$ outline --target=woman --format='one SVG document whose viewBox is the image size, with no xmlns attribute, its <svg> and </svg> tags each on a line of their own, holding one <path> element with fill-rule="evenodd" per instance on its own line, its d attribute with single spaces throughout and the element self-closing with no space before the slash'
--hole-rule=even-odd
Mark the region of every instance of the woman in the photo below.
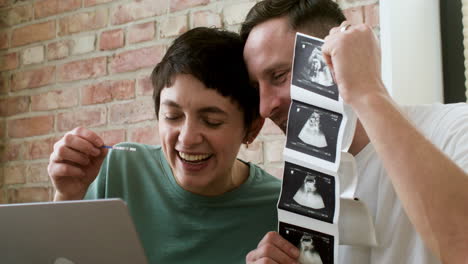
<svg viewBox="0 0 468 264">
<path fill-rule="evenodd" d="M 238 34 L 207 28 L 196 28 L 177 38 L 152 73 L 155 107 L 159 123 L 160 147 L 133 143 L 121 143 L 120 147 L 134 148 L 132 152 L 102 149 L 104 141 L 90 130 L 79 128 L 67 133 L 55 146 L 49 166 L 49 173 L 56 190 L 55 200 L 87 199 L 120 197 L 126 201 L 141 239 L 150 263 L 244 263 L 246 254 L 255 247 L 265 232 L 276 229 L 277 223 L 276 202 L 279 194 L 280 182 L 256 166 L 236 159 L 241 143 L 250 144 L 255 138 L 264 124 L 258 113 L 259 95 L 250 85 L 242 56 L 243 46 Z"/>
</svg>

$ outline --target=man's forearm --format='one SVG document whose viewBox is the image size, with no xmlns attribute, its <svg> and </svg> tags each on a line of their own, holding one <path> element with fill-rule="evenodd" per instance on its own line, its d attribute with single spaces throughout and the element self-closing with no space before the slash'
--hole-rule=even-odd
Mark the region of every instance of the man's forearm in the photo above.
<svg viewBox="0 0 468 264">
<path fill-rule="evenodd" d="M 429 247 L 445 263 L 466 263 L 468 254 L 468 177 L 465 172 L 447 157 L 423 136 L 400 112 L 392 100 L 388 95 L 383 94 L 364 97 L 354 103 L 353 107 L 384 165 L 395 188 L 396 192 L 413 224 Z"/>
</svg>

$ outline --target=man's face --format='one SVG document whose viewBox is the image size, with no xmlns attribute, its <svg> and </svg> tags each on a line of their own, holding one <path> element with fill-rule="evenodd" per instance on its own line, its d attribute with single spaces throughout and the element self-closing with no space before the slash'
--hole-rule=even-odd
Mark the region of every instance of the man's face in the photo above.
<svg viewBox="0 0 468 264">
<path fill-rule="evenodd" d="M 272 19 L 265 22 L 254 27 L 248 37 L 244 50 L 244 57 L 248 70 L 250 79 L 254 86 L 258 87 L 260 92 L 260 113 L 262 117 L 271 119 L 276 124 L 286 133 L 289 106 L 291 101 L 290 94 L 290 82 L 294 49 L 295 33 L 290 27 L 286 17 Z"/>
</svg>

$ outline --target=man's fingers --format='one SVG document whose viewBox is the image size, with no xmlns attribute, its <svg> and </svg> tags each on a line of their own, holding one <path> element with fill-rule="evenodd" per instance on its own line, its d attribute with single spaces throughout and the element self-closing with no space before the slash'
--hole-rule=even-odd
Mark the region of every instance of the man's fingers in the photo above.
<svg viewBox="0 0 468 264">
<path fill-rule="evenodd" d="M 278 248 L 292 258 L 296 259 L 299 257 L 299 253 L 300 253 L 298 249 L 288 241 L 279 235 L 279 233 L 275 232 L 268 232 L 260 242 L 258 246 L 259 247 L 263 245 L 264 244 L 271 244 Z"/>
</svg>

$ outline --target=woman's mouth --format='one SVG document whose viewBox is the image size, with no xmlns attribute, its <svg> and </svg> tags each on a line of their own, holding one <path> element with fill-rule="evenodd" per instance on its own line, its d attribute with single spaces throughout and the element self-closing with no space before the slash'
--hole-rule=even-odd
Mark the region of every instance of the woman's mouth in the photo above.
<svg viewBox="0 0 468 264">
<path fill-rule="evenodd" d="M 211 158 L 212 154 L 190 154 L 182 152 L 177 152 L 180 159 L 185 162 L 192 163 L 198 163 L 203 162 Z"/>
</svg>

